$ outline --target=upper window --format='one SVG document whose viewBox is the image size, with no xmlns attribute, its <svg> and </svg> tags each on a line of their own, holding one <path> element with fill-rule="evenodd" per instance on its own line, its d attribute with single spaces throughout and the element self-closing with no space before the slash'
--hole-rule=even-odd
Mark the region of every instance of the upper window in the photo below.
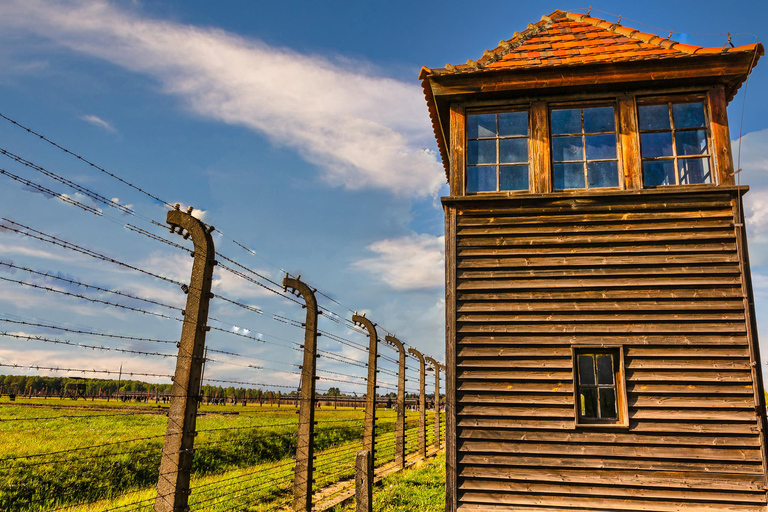
<svg viewBox="0 0 768 512">
<path fill-rule="evenodd" d="M 467 137 L 468 141 L 467 156 L 466 189 L 467 193 L 513 190 L 529 190 L 528 144 L 529 128 L 527 111 L 473 114 L 467 116 Z"/>
<path fill-rule="evenodd" d="M 668 102 L 660 104 L 639 105 L 638 110 L 644 186 L 649 187 L 672 185 L 712 183 L 711 162 L 704 105 L 700 102 Z"/>
<path fill-rule="evenodd" d="M 554 190 L 619 187 L 619 176 L 615 112 L 612 106 L 602 107 L 554 109 L 550 112 L 551 142 Z"/>
<path fill-rule="evenodd" d="M 619 349 L 579 349 L 575 352 L 576 362 L 576 392 L 577 402 L 576 406 L 579 423 L 622 424 L 624 398 Z"/>
</svg>

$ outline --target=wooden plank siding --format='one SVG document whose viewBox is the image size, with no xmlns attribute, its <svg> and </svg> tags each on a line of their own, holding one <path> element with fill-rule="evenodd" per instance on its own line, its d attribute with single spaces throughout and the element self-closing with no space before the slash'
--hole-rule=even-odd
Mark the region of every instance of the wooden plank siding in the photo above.
<svg viewBox="0 0 768 512">
<path fill-rule="evenodd" d="M 446 198 L 449 289 L 448 361 L 455 359 L 449 396 L 455 418 L 455 439 L 449 435 L 448 466 L 456 485 L 455 510 L 675 511 L 679 510 L 754 511 L 766 509 L 763 422 L 755 391 L 763 385 L 755 380 L 750 300 L 745 300 L 745 269 L 733 201 L 741 192 L 734 187 L 680 188 L 679 192 L 611 194 L 598 199 L 531 196 L 482 201 L 465 198 Z M 624 356 L 629 427 L 575 426 L 573 346 L 620 346 Z"/>
</svg>

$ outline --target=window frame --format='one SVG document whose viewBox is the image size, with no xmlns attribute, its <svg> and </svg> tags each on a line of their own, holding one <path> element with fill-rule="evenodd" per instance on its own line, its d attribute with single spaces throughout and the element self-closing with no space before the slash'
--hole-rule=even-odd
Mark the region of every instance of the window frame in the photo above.
<svg viewBox="0 0 768 512">
<path fill-rule="evenodd" d="M 614 428 L 625 429 L 629 428 L 629 417 L 626 385 L 624 347 L 623 345 L 573 345 L 572 349 L 574 414 L 574 428 Z M 580 392 L 578 358 L 579 354 L 610 354 L 614 356 L 615 365 L 614 372 L 614 378 L 617 414 L 617 420 L 583 419 L 580 415 Z"/>
<path fill-rule="evenodd" d="M 636 107 L 635 114 L 637 121 L 636 139 L 637 143 L 640 179 L 642 188 L 648 190 L 678 186 L 688 187 L 697 186 L 715 186 L 719 184 L 719 164 L 716 160 L 712 129 L 712 120 L 708 98 L 706 93 L 644 95 L 636 97 Z M 706 133 L 707 143 L 707 153 L 700 155 L 678 155 L 677 149 L 676 132 L 672 110 L 672 105 L 676 103 L 692 103 L 699 102 L 703 105 L 704 119 L 704 129 Z M 669 113 L 673 155 L 668 157 L 643 158 L 642 150 L 641 133 L 667 133 L 667 130 L 641 130 L 640 125 L 640 117 L 639 110 L 641 106 L 651 106 L 654 105 L 666 105 Z M 710 178 L 710 183 L 692 183 L 684 184 L 680 183 L 680 177 L 679 160 L 695 159 L 705 157 L 709 160 Z M 645 176 L 643 165 L 644 161 L 672 161 L 674 165 L 675 179 L 675 184 L 650 186 L 645 184 Z M 700 127 L 682 129 L 678 131 L 695 131 L 703 128 Z"/>
<path fill-rule="evenodd" d="M 464 118 L 464 130 L 463 181 L 463 196 L 480 196 L 492 194 L 500 195 L 519 194 L 529 194 L 533 191 L 534 181 L 533 172 L 531 163 L 533 151 L 532 138 L 532 119 L 530 102 L 523 104 L 507 104 L 496 107 L 490 107 L 466 108 Z M 513 112 L 527 112 L 528 128 L 526 137 L 519 136 L 501 137 L 497 135 L 493 138 L 469 139 L 469 117 L 473 115 L 494 114 L 512 113 Z M 521 138 L 527 139 L 528 153 L 528 160 L 526 164 L 520 163 L 508 163 L 504 165 L 519 166 L 526 165 L 528 169 L 528 188 L 524 190 L 500 190 L 500 168 L 502 164 L 499 160 L 500 140 Z M 476 140 L 496 140 L 496 164 L 475 165 L 479 167 L 485 166 L 487 167 L 496 166 L 496 190 L 469 192 L 468 187 L 469 177 L 468 171 L 471 166 L 468 161 L 469 153 L 469 143 Z M 497 118 L 497 133 L 498 131 L 498 116 Z"/>
<path fill-rule="evenodd" d="M 672 102 L 697 101 L 704 103 L 709 162 L 713 175 L 711 183 L 685 185 L 686 189 L 692 187 L 734 186 L 734 169 L 723 86 L 694 86 L 664 87 L 657 90 L 617 90 L 593 92 L 582 92 L 578 94 L 528 95 L 507 99 L 458 99 L 450 104 L 449 183 L 451 196 L 490 200 L 496 198 L 558 194 L 568 196 L 575 195 L 610 194 L 618 192 L 664 189 L 673 185 L 647 186 L 643 174 L 639 124 L 638 105 Z M 550 111 L 554 108 L 604 106 L 613 106 L 616 120 L 617 150 L 619 181 L 619 187 L 570 189 L 556 190 L 553 182 L 552 141 L 550 134 Z M 473 114 L 498 113 L 527 110 L 529 119 L 528 142 L 528 190 L 467 192 L 468 130 L 468 116 Z"/>
<path fill-rule="evenodd" d="M 622 190 L 626 189 L 625 178 L 625 172 L 623 168 L 623 151 L 621 137 L 621 123 L 618 96 L 615 97 L 580 101 L 556 102 L 549 102 L 547 106 L 547 124 L 549 147 L 549 154 L 550 192 L 608 191 L 615 190 Z M 616 140 L 616 155 L 618 186 L 612 187 L 589 187 L 588 170 L 588 162 L 586 151 L 586 138 L 588 134 L 584 132 L 583 109 L 609 107 L 613 108 L 614 120 L 614 132 L 605 132 L 600 134 L 614 133 Z M 555 188 L 555 163 L 583 163 L 585 188 L 569 188 L 559 189 Z M 554 138 L 575 136 L 580 135 L 582 139 L 583 160 L 579 161 L 573 161 L 555 162 L 552 150 Z M 556 110 L 573 109 L 582 109 L 581 134 L 554 134 L 552 128 L 552 112 Z M 594 162 L 607 161 L 615 161 L 612 159 L 595 159 Z M 597 135 L 591 133 L 588 135 Z"/>
</svg>

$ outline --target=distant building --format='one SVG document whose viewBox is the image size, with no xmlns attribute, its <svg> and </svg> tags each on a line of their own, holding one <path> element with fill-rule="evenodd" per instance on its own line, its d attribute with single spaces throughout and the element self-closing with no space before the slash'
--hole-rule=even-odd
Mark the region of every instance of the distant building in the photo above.
<svg viewBox="0 0 768 512">
<path fill-rule="evenodd" d="M 762 44 L 700 48 L 585 15 L 556 11 L 474 61 L 441 69 L 422 69 L 421 77 L 451 192 L 445 199 L 447 283 L 447 510 L 588 511 L 756 511 L 766 509 L 766 470 L 765 407 L 741 196 L 748 188 L 736 186 L 726 107 L 764 51 Z"/>
</svg>

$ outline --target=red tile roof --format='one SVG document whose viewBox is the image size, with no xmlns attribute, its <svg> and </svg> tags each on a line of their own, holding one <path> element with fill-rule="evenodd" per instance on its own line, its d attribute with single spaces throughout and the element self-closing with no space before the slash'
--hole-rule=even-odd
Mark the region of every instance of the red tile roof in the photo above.
<svg viewBox="0 0 768 512">
<path fill-rule="evenodd" d="M 449 163 L 447 147 L 438 118 L 436 100 L 429 82 L 431 76 L 456 75 L 532 69 L 547 67 L 575 66 L 606 63 L 626 63 L 636 61 L 707 57 L 732 54 L 754 54 L 748 73 L 765 51 L 760 43 L 736 47 L 727 46 L 708 48 L 682 43 L 586 15 L 557 10 L 534 24 L 529 24 L 526 30 L 514 34 L 510 40 L 502 40 L 496 48 L 485 51 L 480 59 L 459 65 L 447 65 L 441 69 L 422 68 L 420 75 L 440 152 L 447 175 L 449 174 Z"/>
<path fill-rule="evenodd" d="M 443 69 L 429 71 L 436 74 L 447 74 L 485 70 L 535 68 L 545 66 L 557 66 L 688 57 L 694 55 L 706 55 L 755 51 L 759 43 L 736 47 L 728 46 L 709 48 L 686 44 L 586 15 L 557 10 L 537 23 L 529 25 L 525 31 L 516 34 L 509 40 L 501 41 L 496 48 L 486 51 L 480 59 L 460 65 L 448 65 Z"/>
</svg>

